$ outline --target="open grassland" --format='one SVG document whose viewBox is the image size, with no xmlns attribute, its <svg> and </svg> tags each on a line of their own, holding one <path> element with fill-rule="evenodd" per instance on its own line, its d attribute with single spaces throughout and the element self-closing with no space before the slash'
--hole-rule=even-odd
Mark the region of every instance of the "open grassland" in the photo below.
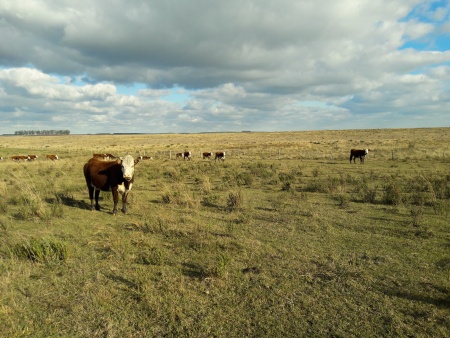
<svg viewBox="0 0 450 338">
<path fill-rule="evenodd" d="M 364 130 L 307 132 L 140 135 L 78 135 L 47 137 L 0 137 L 0 189 L 3 197 L 0 206 L 0 336 L 9 337 L 225 337 L 381 337 L 449 337 L 450 317 L 450 241 L 449 222 L 450 200 L 450 128 L 426 129 Z M 129 197 L 129 213 L 112 216 L 112 199 L 109 193 L 101 193 L 101 211 L 91 211 L 81 167 L 94 152 L 153 156 L 153 160 L 143 161 L 136 166 L 135 183 Z M 350 148 L 370 149 L 365 165 L 349 164 Z M 202 151 L 226 151 L 226 160 L 220 163 L 200 158 Z M 38 161 L 13 163 L 9 156 L 38 154 Z M 192 150 L 192 161 L 175 160 L 175 154 L 185 150 Z M 53 162 L 45 159 L 45 154 L 58 154 L 61 159 Z"/>
</svg>

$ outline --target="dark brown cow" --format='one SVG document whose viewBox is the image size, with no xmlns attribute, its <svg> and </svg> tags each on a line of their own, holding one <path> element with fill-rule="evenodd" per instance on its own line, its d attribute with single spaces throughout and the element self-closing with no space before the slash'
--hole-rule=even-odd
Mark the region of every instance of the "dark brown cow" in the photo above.
<svg viewBox="0 0 450 338">
<path fill-rule="evenodd" d="M 11 159 L 14 161 L 18 161 L 16 162 L 23 160 L 23 161 L 28 160 L 29 160 L 29 156 L 19 155 L 15 155 L 17 156 L 11 156 Z"/>
<path fill-rule="evenodd" d="M 202 157 L 204 159 L 211 159 L 212 155 L 212 152 L 203 152 Z"/>
<path fill-rule="evenodd" d="M 36 155 L 28 155 L 28 160 L 30 161 L 39 159 L 38 158 L 38 156 Z"/>
<path fill-rule="evenodd" d="M 51 161 L 57 160 L 59 159 L 58 155 L 52 154 L 47 154 L 46 157 L 46 159 L 53 160 Z"/>
<path fill-rule="evenodd" d="M 185 151 L 183 154 L 184 161 L 185 160 L 191 160 L 191 151 Z"/>
<path fill-rule="evenodd" d="M 177 153 L 176 155 L 176 159 L 181 158 L 183 158 L 183 153 Z"/>
<path fill-rule="evenodd" d="M 139 161 L 137 158 L 136 160 L 130 155 L 125 156 L 125 157 L 115 161 L 103 161 L 96 158 L 90 159 L 84 166 L 84 175 L 89 192 L 89 196 L 91 203 L 91 209 L 94 210 L 94 190 L 95 192 L 95 210 L 101 210 L 98 202 L 100 191 L 112 191 L 113 199 L 114 200 L 113 215 L 117 214 L 118 197 L 119 193 L 122 195 L 122 212 L 127 213 L 127 196 L 131 188 L 134 181 L 134 167 Z"/>
<path fill-rule="evenodd" d="M 215 162 L 216 160 L 220 160 L 224 161 L 225 159 L 225 152 L 216 152 L 215 155 Z"/>
<path fill-rule="evenodd" d="M 360 160 L 360 164 L 364 164 L 364 159 L 365 157 L 368 153 L 368 149 L 361 150 L 355 149 L 351 149 L 350 154 L 350 163 L 352 163 L 352 159 L 353 159 L 353 163 L 356 163 L 356 158 L 359 158 Z"/>
</svg>

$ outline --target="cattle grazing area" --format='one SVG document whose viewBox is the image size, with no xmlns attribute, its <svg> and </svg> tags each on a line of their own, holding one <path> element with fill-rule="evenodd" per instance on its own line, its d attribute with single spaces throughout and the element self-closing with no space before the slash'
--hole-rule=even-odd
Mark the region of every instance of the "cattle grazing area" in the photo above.
<svg viewBox="0 0 450 338">
<path fill-rule="evenodd" d="M 1 136 L 0 189 L 3 196 L 0 205 L 0 337 L 395 337 L 449 337 L 450 281 L 449 231 L 450 197 L 450 128 L 426 128 L 268 133 L 26 136 Z M 112 191 L 99 191 L 98 210 L 92 209 L 88 186 L 114 186 L 110 167 L 119 168 L 118 190 L 133 180 L 126 201 L 126 212 L 113 213 L 114 200 Z M 348 163 L 351 149 L 368 150 L 363 163 Z M 226 153 L 226 161 L 202 158 L 205 151 Z M 19 154 L 35 154 L 36 160 L 10 160 Z M 177 159 L 176 154 L 187 148 L 191 152 L 190 160 Z M 114 154 L 114 160 L 93 159 L 93 154 Z M 126 158 L 125 167 L 134 167 L 134 172 L 126 174 L 120 163 Z M 48 160 L 46 154 L 58 154 L 58 160 Z M 145 154 L 153 159 L 145 162 L 138 157 Z"/>
</svg>

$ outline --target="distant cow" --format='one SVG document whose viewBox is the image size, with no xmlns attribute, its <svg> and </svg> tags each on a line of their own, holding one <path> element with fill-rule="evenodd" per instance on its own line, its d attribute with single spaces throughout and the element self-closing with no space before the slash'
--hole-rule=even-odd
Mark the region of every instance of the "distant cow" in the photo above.
<svg viewBox="0 0 450 338">
<path fill-rule="evenodd" d="M 183 153 L 177 153 L 176 155 L 176 159 L 181 158 L 183 158 Z"/>
<path fill-rule="evenodd" d="M 202 157 L 204 159 L 211 159 L 212 155 L 212 152 L 203 152 Z"/>
<path fill-rule="evenodd" d="M 24 161 L 29 160 L 29 156 L 19 155 L 15 155 L 17 156 L 11 156 L 11 158 L 13 161 L 17 161 L 18 162 L 22 160 Z"/>
<path fill-rule="evenodd" d="M 215 162 L 216 160 L 220 160 L 224 161 L 225 159 L 225 152 L 216 152 L 215 155 Z"/>
<path fill-rule="evenodd" d="M 132 187 L 134 180 L 134 167 L 139 161 L 137 158 L 136 160 L 130 155 L 125 156 L 125 157 L 115 161 L 103 161 L 96 158 L 90 159 L 84 166 L 84 174 L 89 193 L 89 197 L 91 202 L 91 209 L 94 210 L 94 190 L 95 192 L 95 210 L 101 210 L 98 202 L 100 191 L 112 191 L 113 199 L 114 200 L 113 215 L 117 215 L 118 194 L 122 194 L 122 212 L 127 213 L 127 196 Z"/>
<path fill-rule="evenodd" d="M 39 159 L 38 158 L 38 156 L 36 155 L 28 155 L 28 160 L 30 161 Z"/>
<path fill-rule="evenodd" d="M 353 163 L 356 163 L 356 158 L 359 158 L 361 164 L 364 164 L 364 159 L 365 157 L 368 153 L 368 149 L 361 150 L 355 149 L 351 149 L 350 154 L 350 162 L 351 164 L 353 158 Z"/>
<path fill-rule="evenodd" d="M 186 160 L 191 160 L 191 151 L 185 151 L 183 154 L 183 159 Z"/>
<path fill-rule="evenodd" d="M 139 156 L 138 159 L 141 160 L 153 160 L 153 157 L 147 156 Z"/>
<path fill-rule="evenodd" d="M 93 154 L 93 158 L 95 158 L 108 161 L 109 160 L 113 160 L 117 158 L 117 157 L 111 154 L 106 153 L 102 154 L 100 153 L 96 153 L 98 154 Z"/>
<path fill-rule="evenodd" d="M 54 161 L 54 160 L 58 160 L 59 159 L 58 155 L 52 154 L 47 154 L 46 157 L 46 159 Z"/>
</svg>

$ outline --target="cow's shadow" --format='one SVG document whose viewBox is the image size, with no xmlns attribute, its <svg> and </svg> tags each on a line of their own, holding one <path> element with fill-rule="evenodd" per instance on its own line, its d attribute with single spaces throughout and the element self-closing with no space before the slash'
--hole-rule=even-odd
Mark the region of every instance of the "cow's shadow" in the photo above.
<svg viewBox="0 0 450 338">
<path fill-rule="evenodd" d="M 86 203 L 85 201 L 77 200 L 71 195 L 66 194 L 62 193 L 55 193 L 55 197 L 46 199 L 46 202 L 50 204 L 60 203 L 66 206 L 67 206 L 80 209 L 86 209 L 90 210 L 91 208 L 90 204 Z"/>
</svg>

